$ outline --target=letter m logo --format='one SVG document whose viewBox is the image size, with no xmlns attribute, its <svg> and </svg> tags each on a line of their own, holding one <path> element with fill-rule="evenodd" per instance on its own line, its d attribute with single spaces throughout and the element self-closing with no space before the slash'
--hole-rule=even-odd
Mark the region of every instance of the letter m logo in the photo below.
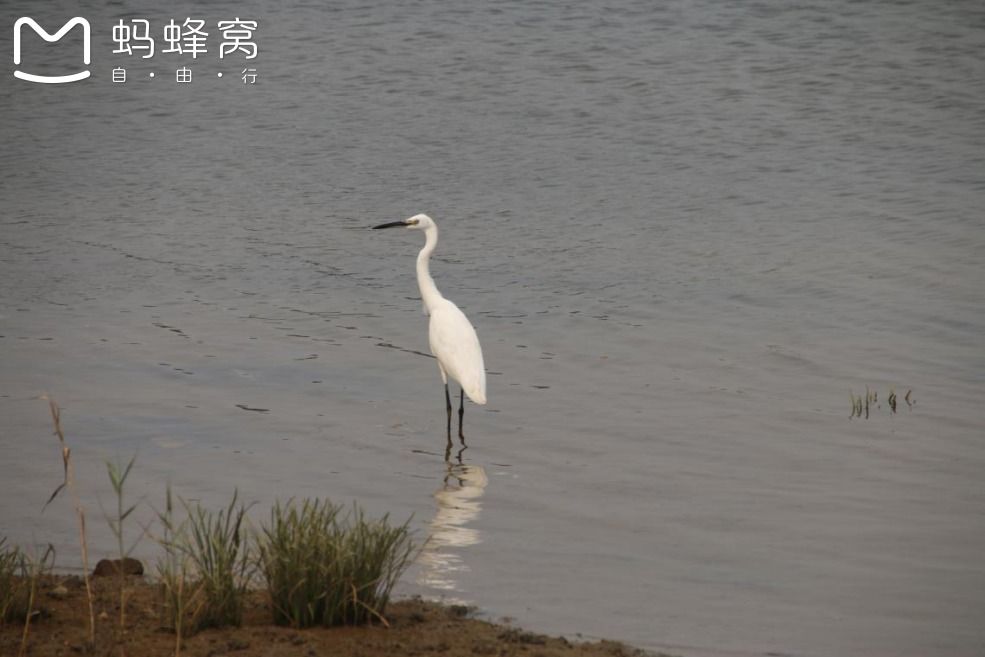
<svg viewBox="0 0 985 657">
<path fill-rule="evenodd" d="M 59 40 L 74 27 L 78 25 L 82 26 L 84 41 L 83 61 L 85 65 L 90 65 L 90 23 L 83 17 L 74 17 L 66 23 L 54 34 L 50 34 L 32 18 L 24 16 L 18 19 L 14 25 L 14 64 L 19 66 L 21 62 L 21 31 L 25 25 L 29 27 L 45 41 L 51 43 Z M 14 76 L 23 80 L 39 83 L 55 84 L 78 81 L 90 77 L 90 71 L 84 70 L 73 74 L 57 76 L 44 76 L 27 73 L 15 69 Z"/>
</svg>

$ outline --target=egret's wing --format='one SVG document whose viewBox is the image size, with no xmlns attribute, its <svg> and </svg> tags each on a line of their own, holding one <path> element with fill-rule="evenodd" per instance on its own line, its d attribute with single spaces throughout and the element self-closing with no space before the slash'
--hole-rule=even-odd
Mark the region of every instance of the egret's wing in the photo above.
<svg viewBox="0 0 985 657">
<path fill-rule="evenodd" d="M 450 301 L 444 300 L 432 309 L 429 330 L 430 348 L 446 373 L 459 383 L 471 400 L 479 404 L 486 404 L 486 387 L 484 363 L 481 348 L 474 328 L 461 310 Z"/>
</svg>

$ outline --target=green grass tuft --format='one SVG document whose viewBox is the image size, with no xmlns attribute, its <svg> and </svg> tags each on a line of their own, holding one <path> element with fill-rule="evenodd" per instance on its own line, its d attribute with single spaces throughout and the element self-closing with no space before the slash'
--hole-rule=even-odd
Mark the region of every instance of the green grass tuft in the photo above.
<svg viewBox="0 0 985 657">
<path fill-rule="evenodd" d="M 6 537 L 1 537 L 0 542 L 0 624 L 15 622 L 20 623 L 27 623 L 33 613 L 37 612 L 36 604 L 38 586 L 42 577 L 50 572 L 54 563 L 54 549 L 50 544 L 40 557 L 30 555 L 18 547 L 6 544 Z"/>
<path fill-rule="evenodd" d="M 188 515 L 185 548 L 198 577 L 197 587 L 202 597 L 200 607 L 195 615 L 195 630 L 228 625 L 241 625 L 245 595 L 249 585 L 253 569 L 244 521 L 248 507 L 241 504 L 237 505 L 239 493 L 235 493 L 228 507 L 215 513 L 204 509 L 199 504 L 191 505 L 183 502 Z"/>
<path fill-rule="evenodd" d="M 14 621 L 21 622 L 25 619 L 29 606 L 30 583 L 21 576 L 26 570 L 26 557 L 17 546 L 6 545 L 6 538 L 0 538 L 0 624 Z"/>
<path fill-rule="evenodd" d="M 198 593 L 199 589 L 193 581 L 193 568 L 187 548 L 187 521 L 179 523 L 175 520 L 173 498 L 170 485 L 166 489 L 165 510 L 157 514 L 162 527 L 162 535 L 156 539 L 165 554 L 157 560 L 157 570 L 162 600 L 161 611 L 164 626 L 176 634 L 175 656 L 180 654 L 182 638 L 189 627 L 194 627 L 196 614 L 200 606 L 195 604 L 199 597 Z"/>
<path fill-rule="evenodd" d="M 327 501 L 306 499 L 299 504 L 291 500 L 285 506 L 277 503 L 272 510 L 269 525 L 264 525 L 257 539 L 257 563 L 271 598 L 275 623 L 300 628 L 316 625 L 332 626 L 361 624 L 377 619 L 385 624 L 384 613 L 394 585 L 410 563 L 415 547 L 407 523 L 394 527 L 389 524 L 388 516 L 375 520 L 367 520 L 361 509 L 354 505 L 350 512 L 343 514 L 342 507 Z"/>
</svg>

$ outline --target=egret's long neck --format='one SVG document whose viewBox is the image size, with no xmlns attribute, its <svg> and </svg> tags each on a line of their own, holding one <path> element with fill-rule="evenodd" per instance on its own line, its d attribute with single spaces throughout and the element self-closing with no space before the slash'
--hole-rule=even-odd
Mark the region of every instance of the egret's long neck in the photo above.
<svg viewBox="0 0 985 657">
<path fill-rule="evenodd" d="M 425 306 L 430 311 L 433 307 L 442 297 L 435 284 L 429 272 L 429 259 L 436 246 L 438 239 L 438 232 L 437 227 L 432 225 L 425 230 L 426 238 L 426 243 L 418 255 L 416 265 L 417 278 L 422 299 Z"/>
</svg>

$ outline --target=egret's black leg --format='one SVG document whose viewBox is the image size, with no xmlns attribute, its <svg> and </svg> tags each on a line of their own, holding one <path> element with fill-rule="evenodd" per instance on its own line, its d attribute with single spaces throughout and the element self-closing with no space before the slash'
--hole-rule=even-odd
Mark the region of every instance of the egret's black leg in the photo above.
<svg viewBox="0 0 985 657">
<path fill-rule="evenodd" d="M 459 437 L 464 445 L 464 437 L 462 427 L 463 423 L 464 409 L 464 390 L 460 390 L 460 407 L 458 412 L 459 418 Z"/>
<path fill-rule="evenodd" d="M 451 404 L 449 391 L 447 382 L 445 384 L 446 407 L 447 413 L 447 434 L 450 440 L 451 432 L 452 404 Z"/>
</svg>

